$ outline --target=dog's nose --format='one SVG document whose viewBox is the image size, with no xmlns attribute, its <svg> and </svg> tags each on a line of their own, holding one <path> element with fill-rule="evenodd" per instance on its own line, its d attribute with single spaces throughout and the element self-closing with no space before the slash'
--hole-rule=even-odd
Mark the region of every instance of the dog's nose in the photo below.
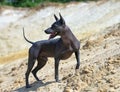
<svg viewBox="0 0 120 92">
<path fill-rule="evenodd" d="M 47 33 L 47 30 L 43 31 L 46 33 Z"/>
<path fill-rule="evenodd" d="M 48 30 L 47 29 L 44 31 L 47 35 L 48 34 Z"/>
<path fill-rule="evenodd" d="M 54 31 L 50 28 L 49 28 L 45 30 L 46 35 L 47 34 L 50 34 Z"/>
</svg>

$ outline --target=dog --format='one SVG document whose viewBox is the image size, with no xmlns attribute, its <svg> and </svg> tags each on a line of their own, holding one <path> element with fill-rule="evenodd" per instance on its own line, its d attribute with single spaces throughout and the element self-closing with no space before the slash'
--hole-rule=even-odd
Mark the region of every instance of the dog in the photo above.
<svg viewBox="0 0 120 92">
<path fill-rule="evenodd" d="M 24 28 L 23 29 L 23 35 L 26 41 L 32 44 L 33 45 L 29 48 L 28 65 L 27 70 L 25 74 L 26 84 L 26 88 L 30 88 L 31 87 L 29 83 L 29 75 L 31 71 L 32 70 L 32 73 L 36 80 L 39 81 L 40 81 L 38 77 L 37 76 L 38 69 L 39 71 L 44 65 L 45 67 L 46 62 L 48 61 L 48 57 L 53 57 L 55 61 L 55 78 L 56 82 L 59 82 L 59 72 L 58 74 L 59 64 L 60 60 L 64 60 L 69 58 L 74 52 L 75 54 L 77 63 L 76 65 L 76 69 L 79 69 L 80 63 L 80 56 L 79 51 L 80 47 L 80 43 L 71 31 L 69 27 L 66 24 L 64 19 L 60 13 L 59 12 L 60 20 L 54 13 L 54 17 L 56 21 L 47 29 L 45 31 L 46 34 L 50 34 L 49 38 L 48 40 L 44 40 L 35 42 L 30 41 L 25 37 Z M 34 64 L 36 60 L 38 61 L 37 65 L 33 70 L 32 69 L 34 65 Z M 58 36 L 59 34 L 60 38 L 52 39 L 57 36 Z"/>
</svg>

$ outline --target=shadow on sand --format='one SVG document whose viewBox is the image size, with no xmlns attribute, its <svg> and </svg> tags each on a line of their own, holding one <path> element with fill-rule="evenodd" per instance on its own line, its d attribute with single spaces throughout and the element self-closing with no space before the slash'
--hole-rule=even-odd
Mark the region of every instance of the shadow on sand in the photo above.
<svg viewBox="0 0 120 92">
<path fill-rule="evenodd" d="M 13 91 L 18 92 L 28 92 L 35 91 L 36 92 L 39 87 L 42 87 L 50 84 L 55 83 L 55 81 L 51 81 L 44 83 L 43 84 L 40 80 L 40 82 L 38 81 L 31 84 L 32 87 L 30 88 L 26 88 L 25 86 L 17 89 Z"/>
</svg>

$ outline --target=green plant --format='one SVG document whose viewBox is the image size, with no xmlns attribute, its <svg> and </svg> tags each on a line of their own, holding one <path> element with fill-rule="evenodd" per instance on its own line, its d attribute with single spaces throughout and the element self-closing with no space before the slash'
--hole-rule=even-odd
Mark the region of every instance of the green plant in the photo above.
<svg viewBox="0 0 120 92">
<path fill-rule="evenodd" d="M 0 5 L 8 5 L 16 7 L 33 7 L 46 2 L 50 2 L 63 3 L 74 1 L 98 1 L 96 0 L 0 0 Z"/>
</svg>

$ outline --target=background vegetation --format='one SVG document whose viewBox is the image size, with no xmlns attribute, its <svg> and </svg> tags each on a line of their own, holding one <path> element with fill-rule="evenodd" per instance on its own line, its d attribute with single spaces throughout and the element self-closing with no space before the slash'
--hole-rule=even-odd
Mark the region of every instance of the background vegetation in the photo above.
<svg viewBox="0 0 120 92">
<path fill-rule="evenodd" d="M 61 3 L 65 3 L 73 1 L 98 1 L 96 0 L 0 0 L 0 6 L 4 5 L 8 5 L 16 7 L 33 7 L 44 3 L 51 2 Z"/>
</svg>

